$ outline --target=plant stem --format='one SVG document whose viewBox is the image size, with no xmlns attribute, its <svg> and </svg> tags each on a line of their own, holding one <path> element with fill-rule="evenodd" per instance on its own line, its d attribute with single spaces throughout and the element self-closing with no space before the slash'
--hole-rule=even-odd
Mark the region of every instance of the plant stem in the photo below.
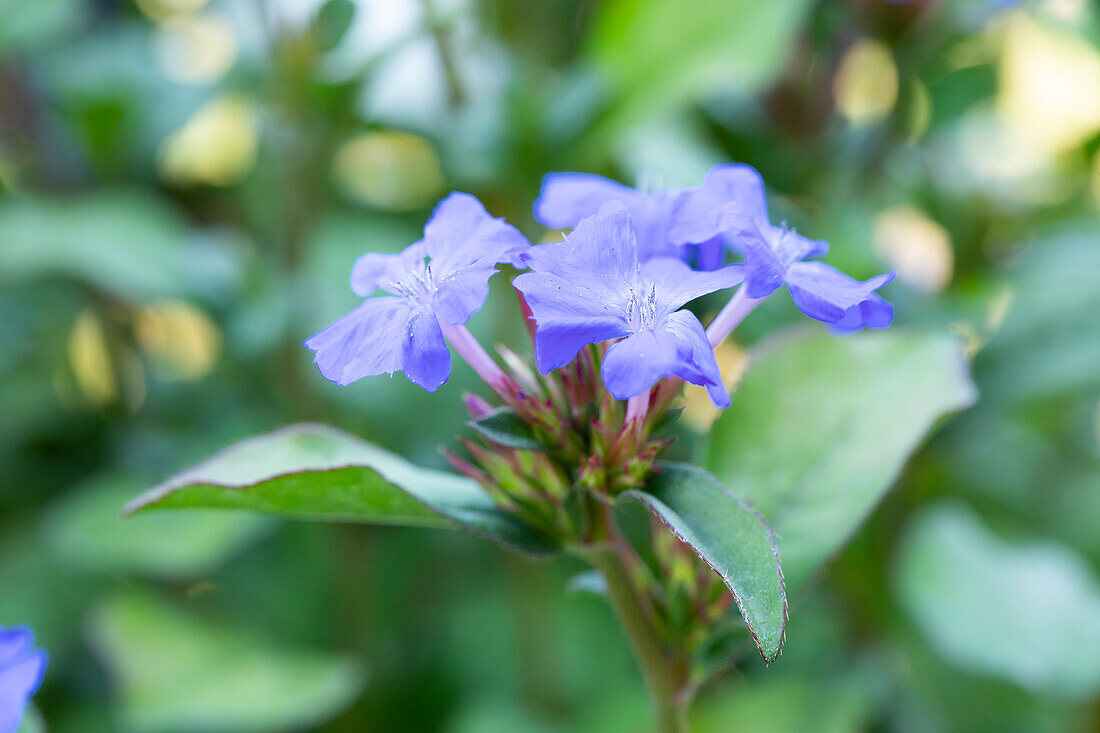
<svg viewBox="0 0 1100 733">
<path fill-rule="evenodd" d="M 753 298 L 748 295 L 746 286 L 742 285 L 735 293 L 706 329 L 708 339 L 712 347 L 716 347 L 729 336 L 736 327 L 764 298 Z"/>
<path fill-rule="evenodd" d="M 507 376 L 464 325 L 457 325 L 449 324 L 441 320 L 440 326 L 446 340 L 486 383 L 491 388 L 499 394 L 505 387 L 508 381 Z"/>
<path fill-rule="evenodd" d="M 649 405 L 650 399 L 650 389 L 644 392 L 628 399 L 625 421 L 628 426 L 631 422 L 636 421 L 639 434 L 642 432 L 642 424 L 645 420 Z"/>
<path fill-rule="evenodd" d="M 604 547 L 585 551 L 584 556 L 604 577 L 607 587 L 607 595 L 620 620 L 640 666 L 655 709 L 657 733 L 685 733 L 688 729 L 688 695 L 684 694 L 685 685 L 680 667 L 662 642 L 646 614 L 626 566 L 623 553 Z"/>
</svg>

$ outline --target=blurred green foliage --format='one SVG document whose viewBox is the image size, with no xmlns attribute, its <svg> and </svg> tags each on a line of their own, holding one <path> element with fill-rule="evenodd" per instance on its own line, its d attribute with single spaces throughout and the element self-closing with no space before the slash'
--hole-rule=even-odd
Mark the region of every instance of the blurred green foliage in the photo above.
<svg viewBox="0 0 1100 733">
<path fill-rule="evenodd" d="M 856 276 L 898 266 L 896 329 L 954 332 L 971 350 L 980 400 L 927 443 L 846 550 L 793 597 L 784 655 L 766 671 L 746 642 L 722 660 L 730 669 L 700 700 L 698 730 L 1090 731 L 1100 725 L 1096 640 L 1100 543 L 1100 10 L 1084 0 L 1029 0 L 1017 6 L 983 0 L 822 0 L 666 2 L 659 0 L 0 0 L 0 544 L 0 624 L 32 624 L 52 661 L 26 730 L 48 730 L 629 731 L 645 729 L 649 714 L 639 678 L 608 609 L 597 596 L 562 591 L 578 567 L 565 560 L 533 566 L 471 536 L 394 528 L 285 524 L 220 514 L 118 515 L 125 498 L 234 440 L 304 418 L 331 422 L 426 466 L 443 467 L 437 448 L 464 430 L 460 394 L 478 385 L 463 367 L 435 396 L 383 377 L 340 389 L 323 381 L 299 342 L 357 302 L 345 286 L 351 262 L 365 250 L 393 251 L 416 239 L 432 202 L 448 190 L 468 190 L 540 242 L 530 207 L 544 172 L 576 168 L 655 186 L 697 185 L 708 165 L 733 160 L 756 165 L 777 195 L 776 216 L 832 243 L 831 261 Z M 503 277 L 472 327 L 485 341 L 526 344 Z M 779 297 L 761 306 L 738 336 L 742 347 L 799 319 Z M 929 406 L 877 384 L 866 430 L 891 430 L 890 410 Z M 702 430 L 715 416 L 688 403 L 690 421 Z"/>
</svg>

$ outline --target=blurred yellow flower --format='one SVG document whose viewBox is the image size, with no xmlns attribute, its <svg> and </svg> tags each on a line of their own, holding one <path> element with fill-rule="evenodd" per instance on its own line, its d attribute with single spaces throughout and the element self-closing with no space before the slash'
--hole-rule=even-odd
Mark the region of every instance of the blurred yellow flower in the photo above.
<svg viewBox="0 0 1100 733">
<path fill-rule="evenodd" d="M 1082 37 L 1065 28 L 1038 21 L 1023 11 L 1016 11 L 1006 20 L 999 69 L 998 109 L 1006 119 L 1033 143 L 1053 154 L 1078 147 L 1100 129 L 1100 51 Z"/>
<path fill-rule="evenodd" d="M 183 15 L 200 11 L 208 4 L 209 0 L 136 0 L 136 4 L 143 14 L 154 20 L 161 21 L 174 16 Z"/>
<path fill-rule="evenodd" d="M 196 380 L 208 374 L 221 352 L 222 337 L 215 323 L 205 314 L 188 303 L 180 301 L 161 301 L 138 310 L 135 320 L 135 335 L 140 348 L 158 365 L 158 374 L 166 379 L 187 381 Z"/>
<path fill-rule="evenodd" d="M 160 25 L 157 31 L 155 43 L 159 67 L 166 77 L 179 83 L 210 83 L 219 80 L 233 65 L 237 57 L 238 49 L 237 40 L 227 22 L 217 14 L 172 17 Z"/>
<path fill-rule="evenodd" d="M 901 206 L 881 212 L 875 219 L 873 240 L 875 252 L 892 267 L 897 269 L 900 280 L 929 293 L 939 292 L 949 283 L 953 271 L 954 257 L 950 236 L 946 229 L 917 208 Z"/>
<path fill-rule="evenodd" d="M 395 211 L 413 210 L 430 204 L 438 195 L 445 184 L 439 160 L 435 150 L 429 141 L 419 136 L 395 131 L 362 133 L 348 141 L 337 151 L 333 165 L 333 174 L 336 185 L 349 198 L 372 206 Z"/>
<path fill-rule="evenodd" d="M 864 125 L 880 121 L 888 116 L 896 104 L 898 93 L 898 71 L 890 48 L 879 40 L 863 39 L 852 45 L 842 59 L 834 81 L 837 109 L 854 125 Z"/>
<path fill-rule="evenodd" d="M 244 179 L 254 166 L 259 142 L 259 132 L 254 113 L 248 102 L 242 98 L 226 96 L 214 99 L 204 105 L 178 130 L 166 139 L 160 150 L 160 174 L 165 181 L 178 184 L 206 184 L 218 186 L 232 185 Z"/>
<path fill-rule="evenodd" d="M 106 339 L 101 323 L 92 310 L 84 309 L 78 315 L 69 334 L 67 348 L 70 367 L 79 390 L 88 401 L 100 406 L 108 405 L 118 397 L 118 387 Z"/>
<path fill-rule="evenodd" d="M 723 411 L 714 406 L 704 387 L 686 384 L 683 396 L 681 399 L 684 410 L 681 419 L 696 432 L 705 433 Z M 732 392 L 741 379 L 748 365 L 748 353 L 734 342 L 727 340 L 718 345 L 715 350 L 715 356 L 727 390 Z"/>
</svg>

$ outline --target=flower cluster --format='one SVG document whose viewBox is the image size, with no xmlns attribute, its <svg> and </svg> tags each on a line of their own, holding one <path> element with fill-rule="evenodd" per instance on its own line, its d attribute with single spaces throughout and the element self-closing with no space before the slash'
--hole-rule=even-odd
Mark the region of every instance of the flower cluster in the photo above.
<svg viewBox="0 0 1100 733">
<path fill-rule="evenodd" d="M 564 173 L 547 175 L 535 207 L 536 220 L 550 228 L 571 230 L 562 241 L 532 246 L 515 228 L 488 213 L 473 196 L 455 192 L 440 203 L 425 228 L 423 239 L 392 255 L 367 253 L 354 264 L 350 287 L 365 299 L 363 304 L 305 342 L 325 378 L 344 386 L 366 376 L 399 371 L 429 392 L 438 389 L 451 375 L 449 344 L 510 405 L 525 398 L 517 376 L 506 374 L 468 331 L 465 325 L 486 301 L 489 280 L 504 263 L 523 271 L 513 281 L 526 317 L 533 322 L 535 363 L 542 376 L 570 365 L 591 344 L 600 353 L 600 375 L 610 397 L 629 401 L 627 420 L 645 417 L 659 380 L 674 378 L 705 387 L 716 407 L 730 405 L 713 350 L 758 303 L 785 284 L 798 309 L 839 331 L 887 327 L 893 318 L 892 306 L 875 292 L 893 279 L 893 272 L 860 282 L 815 259 L 827 253 L 826 242 L 808 239 L 783 222 L 776 226 L 769 220 L 762 178 L 746 165 L 723 165 L 711 169 L 701 187 L 673 192 L 645 193 L 592 174 Z M 706 328 L 686 305 L 699 297 L 742 284 Z M 369 298 L 378 288 L 389 294 Z M 726 264 L 734 254 L 741 262 Z"/>
<path fill-rule="evenodd" d="M 30 697 L 40 685 L 46 666 L 46 653 L 34 648 L 34 638 L 30 629 L 22 628 L 5 629 L 0 626 L 0 733 L 13 733 L 18 729 Z"/>
</svg>

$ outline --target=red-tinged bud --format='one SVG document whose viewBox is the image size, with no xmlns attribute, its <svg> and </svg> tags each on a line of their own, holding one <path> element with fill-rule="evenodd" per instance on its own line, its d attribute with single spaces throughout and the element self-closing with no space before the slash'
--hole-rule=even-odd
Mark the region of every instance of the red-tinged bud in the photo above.
<svg viewBox="0 0 1100 733">
<path fill-rule="evenodd" d="M 484 484 L 491 481 L 491 477 L 488 474 L 454 453 L 446 449 L 441 449 L 441 453 L 451 466 L 460 474 L 478 481 L 480 483 Z"/>
<path fill-rule="evenodd" d="M 593 455 L 589 457 L 579 472 L 578 479 L 579 486 L 598 492 L 605 490 L 607 475 L 606 469 L 602 462 L 599 458 Z"/>
<path fill-rule="evenodd" d="M 530 338 L 533 346 L 535 345 L 536 331 L 536 323 L 532 312 L 522 292 L 517 289 L 513 288 L 522 314 L 524 324 Z"/>
<path fill-rule="evenodd" d="M 484 416 L 494 409 L 490 403 L 478 395 L 471 393 L 463 393 L 463 400 L 471 418 L 475 420 Z"/>
</svg>

